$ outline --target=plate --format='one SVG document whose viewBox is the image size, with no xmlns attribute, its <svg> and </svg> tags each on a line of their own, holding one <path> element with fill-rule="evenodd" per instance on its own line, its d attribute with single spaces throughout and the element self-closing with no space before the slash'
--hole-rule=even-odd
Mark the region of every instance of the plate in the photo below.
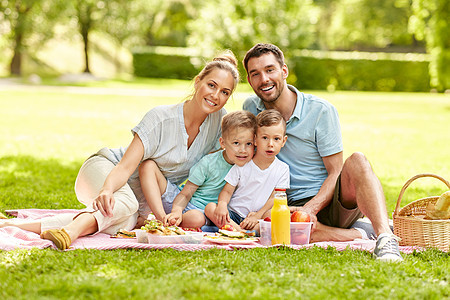
<svg viewBox="0 0 450 300">
<path fill-rule="evenodd" d="M 210 236 L 204 236 L 203 239 L 209 242 L 215 243 L 218 244 L 234 244 L 239 245 L 237 244 L 243 245 L 247 245 L 256 243 L 259 239 L 257 238 L 236 239 L 224 239 L 220 237 Z"/>
<path fill-rule="evenodd" d="M 166 236 L 160 235 L 154 235 L 147 232 L 143 230 L 136 230 L 138 242 L 140 243 L 157 244 L 201 244 L 204 232 L 188 232 L 184 235 L 170 235 Z"/>
</svg>

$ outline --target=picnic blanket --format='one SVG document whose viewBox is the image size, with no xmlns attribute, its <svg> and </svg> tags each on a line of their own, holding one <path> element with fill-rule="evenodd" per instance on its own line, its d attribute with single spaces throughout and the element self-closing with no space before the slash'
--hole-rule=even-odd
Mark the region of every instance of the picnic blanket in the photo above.
<svg viewBox="0 0 450 300">
<path fill-rule="evenodd" d="M 230 250 L 239 249 L 249 249 L 267 247 L 275 247 L 273 246 L 264 246 L 258 243 L 247 245 L 220 245 L 207 242 L 199 244 L 154 244 L 138 243 L 136 239 L 123 239 L 111 238 L 108 234 L 98 233 L 98 234 L 82 237 L 73 242 L 69 250 L 82 249 L 96 249 L 101 250 L 124 249 L 134 248 L 141 249 L 161 249 L 170 248 L 185 251 L 194 251 L 215 248 Z M 0 229 L 0 250 L 6 250 L 39 248 L 40 249 L 51 247 L 57 249 L 51 241 L 42 239 L 38 234 L 19 229 L 15 227 L 5 227 Z M 375 245 L 375 240 L 356 240 L 348 242 L 321 242 L 304 245 L 288 245 L 294 249 L 305 249 L 317 246 L 324 248 L 332 247 L 339 251 L 347 249 L 368 251 L 373 252 Z M 52 216 L 60 213 L 77 212 L 79 210 L 57 210 L 35 209 L 21 209 L 19 210 L 7 210 L 8 214 L 15 216 L 19 219 L 39 219 L 45 217 Z M 400 251 L 407 254 L 416 250 L 420 251 L 422 248 L 407 246 L 401 246 Z"/>
</svg>

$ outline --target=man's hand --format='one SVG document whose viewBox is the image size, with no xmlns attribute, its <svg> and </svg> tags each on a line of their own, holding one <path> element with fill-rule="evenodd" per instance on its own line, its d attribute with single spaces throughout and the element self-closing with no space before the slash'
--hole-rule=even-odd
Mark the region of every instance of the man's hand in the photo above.
<svg viewBox="0 0 450 300">
<path fill-rule="evenodd" d="M 317 225 L 317 215 L 308 209 L 302 206 L 291 206 L 289 207 L 291 214 L 295 211 L 302 211 L 307 213 L 310 217 L 310 221 L 313 222 L 311 232 L 312 232 L 316 229 Z"/>
</svg>

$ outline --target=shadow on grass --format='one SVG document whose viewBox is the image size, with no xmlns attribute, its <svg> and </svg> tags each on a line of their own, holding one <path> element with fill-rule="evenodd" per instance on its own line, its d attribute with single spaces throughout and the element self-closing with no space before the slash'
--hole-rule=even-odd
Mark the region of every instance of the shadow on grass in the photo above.
<svg viewBox="0 0 450 300">
<path fill-rule="evenodd" d="M 52 209 L 75 208 L 83 208 L 84 206 L 77 201 L 74 191 L 74 183 L 79 169 L 82 163 L 74 162 L 67 165 L 55 159 L 40 159 L 30 156 L 4 156 L 0 158 L 0 210 L 26 208 L 43 208 Z"/>
</svg>

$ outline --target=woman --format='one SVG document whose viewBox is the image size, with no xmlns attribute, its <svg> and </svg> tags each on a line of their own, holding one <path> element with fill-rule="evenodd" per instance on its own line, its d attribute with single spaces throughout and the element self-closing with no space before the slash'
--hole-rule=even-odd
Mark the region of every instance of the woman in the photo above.
<svg viewBox="0 0 450 300">
<path fill-rule="evenodd" d="M 226 52 L 208 63 L 195 78 L 193 95 L 187 101 L 178 104 L 157 107 L 149 111 L 142 120 L 132 131 L 134 136 L 129 146 L 125 149 L 110 149 L 104 148 L 92 156 L 82 165 L 75 184 L 75 190 L 78 200 L 88 207 L 77 215 L 64 214 L 35 221 L 21 222 L 14 220 L 1 221 L 0 227 L 14 226 L 40 234 L 42 238 L 53 241 L 58 248 L 62 250 L 69 248 L 71 243 L 79 237 L 99 232 L 114 234 L 121 228 L 130 230 L 135 227 L 138 217 L 145 219 L 150 211 L 154 212 L 158 219 L 162 220 L 165 215 L 162 203 L 157 201 L 150 202 L 153 207 L 148 207 L 143 193 L 149 180 L 142 185 L 139 179 L 139 165 L 142 161 L 150 159 L 156 163 L 168 181 L 164 194 L 158 197 L 172 197 L 173 189 L 187 178 L 189 170 L 201 157 L 217 147 L 222 116 L 226 113 L 223 107 L 238 84 L 239 78 L 236 59 L 231 52 Z"/>
</svg>

